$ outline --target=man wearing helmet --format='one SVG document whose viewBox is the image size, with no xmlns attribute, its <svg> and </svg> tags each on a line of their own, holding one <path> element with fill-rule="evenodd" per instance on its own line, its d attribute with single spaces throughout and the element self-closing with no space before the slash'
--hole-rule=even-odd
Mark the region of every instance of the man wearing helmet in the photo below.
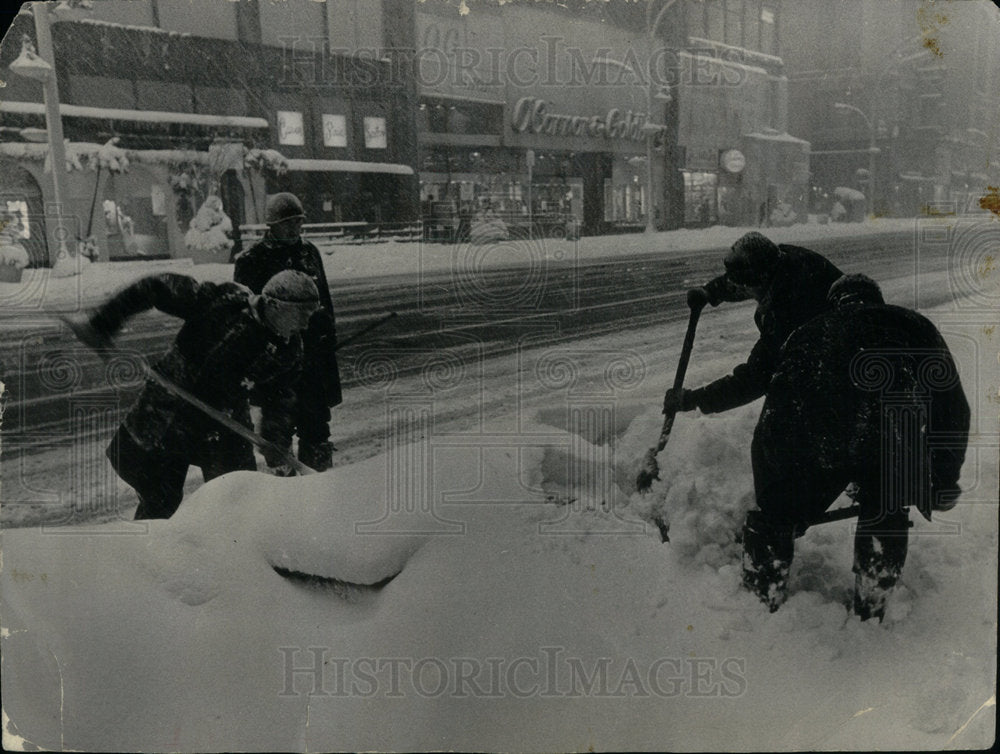
<svg viewBox="0 0 1000 754">
<path fill-rule="evenodd" d="M 261 241 L 235 258 L 234 279 L 258 294 L 267 280 L 282 270 L 297 270 L 310 276 L 317 287 L 321 305 L 310 321 L 307 330 L 303 333 L 304 353 L 302 372 L 296 388 L 295 426 L 298 437 L 298 457 L 304 464 L 320 471 L 331 468 L 333 446 L 330 440 L 330 409 L 342 402 L 341 388 L 336 351 L 336 331 L 334 310 L 320 254 L 317 248 L 301 236 L 304 212 L 301 202 L 294 194 L 283 192 L 268 197 L 265 214 L 268 229 Z M 269 397 L 262 394 L 260 398 L 265 414 Z"/>
<path fill-rule="evenodd" d="M 284 450 L 290 448 L 293 429 L 294 387 L 301 369 L 303 348 L 300 335 L 320 304 L 316 286 L 306 274 L 286 270 L 268 280 L 259 296 L 234 283 L 200 283 L 187 276 L 169 273 L 145 277 L 121 290 L 100 306 L 69 322 L 76 335 L 86 344 L 98 350 L 109 347 L 126 320 L 152 307 L 185 320 L 168 351 L 151 368 L 163 377 L 215 409 L 251 428 L 249 400 L 252 389 L 271 396 L 261 429 L 262 436 Z M 234 470 L 256 470 L 256 463 L 250 442 L 222 426 L 150 378 L 109 445 L 107 454 L 118 475 L 136 490 L 139 498 L 135 519 L 170 518 L 181 504 L 185 479 L 190 465 L 200 466 L 205 481 Z M 284 461 L 265 450 L 267 466 L 279 467 Z"/>
</svg>

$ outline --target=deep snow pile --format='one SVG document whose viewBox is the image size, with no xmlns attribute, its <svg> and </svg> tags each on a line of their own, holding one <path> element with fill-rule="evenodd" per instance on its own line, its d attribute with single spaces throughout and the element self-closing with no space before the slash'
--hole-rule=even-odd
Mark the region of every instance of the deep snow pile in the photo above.
<svg viewBox="0 0 1000 754">
<path fill-rule="evenodd" d="M 751 490 L 748 449 L 757 406 L 714 417 L 683 415 L 660 461 L 663 478 L 644 499 L 620 476 L 616 507 L 577 496 L 566 447 L 437 449 L 423 500 L 401 497 L 398 473 L 422 454 L 416 445 L 316 476 L 284 479 L 240 471 L 199 488 L 170 521 L 110 524 L 90 536 L 25 529 L 3 532 L 5 729 L 43 747 L 80 749 L 207 750 L 477 750 L 895 748 L 979 747 L 993 740 L 992 708 L 976 712 L 994 693 L 995 567 L 983 567 L 984 553 L 996 552 L 995 508 L 961 504 L 952 514 L 963 525 L 959 537 L 917 519 L 903 587 L 893 596 L 885 624 L 861 623 L 844 609 L 850 586 L 851 531 L 847 522 L 818 527 L 798 541 L 789 602 L 773 615 L 739 587 L 738 555 L 731 538 Z M 612 439 L 622 454 L 643 446 L 660 417 L 650 411 L 624 416 Z M 655 507 L 671 517 L 670 544 L 640 518 Z M 593 460 L 599 447 L 577 440 L 571 456 Z"/>
</svg>

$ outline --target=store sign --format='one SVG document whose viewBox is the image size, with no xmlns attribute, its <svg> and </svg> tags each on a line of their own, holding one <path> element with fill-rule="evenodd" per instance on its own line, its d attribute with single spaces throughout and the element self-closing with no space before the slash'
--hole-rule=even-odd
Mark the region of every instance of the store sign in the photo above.
<svg viewBox="0 0 1000 754">
<path fill-rule="evenodd" d="M 685 151 L 686 155 L 685 164 L 685 168 L 690 170 L 711 171 L 717 168 L 718 153 L 715 148 L 711 147 L 693 146 L 688 146 Z"/>
<path fill-rule="evenodd" d="M 585 116 L 549 113 L 545 101 L 537 98 L 523 97 L 517 101 L 512 111 L 511 124 L 513 130 L 518 133 L 533 133 L 557 136 L 579 136 L 638 141 L 644 140 L 648 131 L 646 114 L 612 108 L 605 115 Z M 666 126 L 659 126 L 652 131 L 654 143 L 662 143 L 666 135 Z"/>
<path fill-rule="evenodd" d="M 277 111 L 278 137 L 279 144 L 286 145 L 298 145 L 300 146 L 305 144 L 303 119 L 301 112 L 289 111 Z"/>
<path fill-rule="evenodd" d="M 744 154 L 738 149 L 730 149 L 723 152 L 720 159 L 720 163 L 725 170 L 731 173 L 739 173 L 743 171 L 746 165 L 746 159 Z"/>
<path fill-rule="evenodd" d="M 325 147 L 347 147 L 347 142 L 346 118 L 344 115 L 328 114 L 322 114 L 323 138 L 323 142 Z"/>
<path fill-rule="evenodd" d="M 382 117 L 364 117 L 364 126 L 365 144 L 366 148 L 377 148 L 382 149 L 387 148 L 386 120 Z"/>
</svg>

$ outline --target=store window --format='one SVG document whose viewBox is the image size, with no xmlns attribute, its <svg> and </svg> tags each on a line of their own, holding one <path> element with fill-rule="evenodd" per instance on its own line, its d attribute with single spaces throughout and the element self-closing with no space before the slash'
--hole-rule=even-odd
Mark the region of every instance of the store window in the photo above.
<svg viewBox="0 0 1000 754">
<path fill-rule="evenodd" d="M 293 111 L 277 111 L 278 139 L 280 144 L 301 146 L 305 144 L 305 139 L 303 117 L 301 112 Z"/>
<path fill-rule="evenodd" d="M 342 114 L 322 114 L 323 141 L 325 147 L 342 148 L 347 147 L 347 133 L 346 116 Z"/>
<path fill-rule="evenodd" d="M 384 117 L 372 116 L 364 116 L 363 122 L 365 147 L 369 149 L 384 149 L 388 146 L 387 141 L 386 120 Z"/>
<path fill-rule="evenodd" d="M 631 180 L 616 183 L 611 179 L 605 179 L 604 188 L 604 218 L 605 222 L 635 224 L 645 221 L 645 187 L 636 175 Z"/>
<path fill-rule="evenodd" d="M 195 108 L 197 113 L 244 116 L 250 111 L 247 101 L 246 93 L 243 89 L 204 86 L 194 86 Z"/>
<path fill-rule="evenodd" d="M 503 117 L 503 105 L 429 98 L 424 98 L 420 105 L 420 115 L 419 122 L 423 130 L 430 133 L 475 134 L 494 134 L 499 132 Z"/>
<path fill-rule="evenodd" d="M 135 93 L 130 79 L 70 74 L 69 79 L 69 99 L 72 103 L 94 107 L 99 107 L 121 109 L 136 109 Z"/>
<path fill-rule="evenodd" d="M 167 237 L 167 192 L 149 171 L 137 167 L 127 174 L 110 176 L 104 186 L 104 197 L 98 214 L 93 220 L 95 230 L 99 222 L 103 224 L 107 255 L 110 260 L 169 256 Z"/>
<path fill-rule="evenodd" d="M 169 82 L 148 80 L 140 80 L 136 82 L 137 108 L 143 110 L 180 112 L 192 112 L 192 90 L 188 85 Z"/>
<path fill-rule="evenodd" d="M 718 177 L 716 172 L 700 171 L 684 171 L 685 191 L 685 224 L 698 225 L 705 225 L 714 224 L 718 219 L 717 195 Z"/>
</svg>

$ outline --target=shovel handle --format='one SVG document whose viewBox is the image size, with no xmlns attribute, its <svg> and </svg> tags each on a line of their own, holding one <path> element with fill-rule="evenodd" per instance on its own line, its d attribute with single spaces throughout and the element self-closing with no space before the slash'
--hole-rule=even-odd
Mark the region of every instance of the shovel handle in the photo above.
<svg viewBox="0 0 1000 754">
<path fill-rule="evenodd" d="M 691 306 L 688 324 L 679 359 L 673 385 L 673 390 L 678 391 L 682 389 L 693 346 L 697 326 L 701 312 L 704 307 L 704 302 L 700 301 Z M 670 435 L 676 414 L 676 409 L 666 413 L 657 446 L 657 453 L 663 450 Z"/>
</svg>

